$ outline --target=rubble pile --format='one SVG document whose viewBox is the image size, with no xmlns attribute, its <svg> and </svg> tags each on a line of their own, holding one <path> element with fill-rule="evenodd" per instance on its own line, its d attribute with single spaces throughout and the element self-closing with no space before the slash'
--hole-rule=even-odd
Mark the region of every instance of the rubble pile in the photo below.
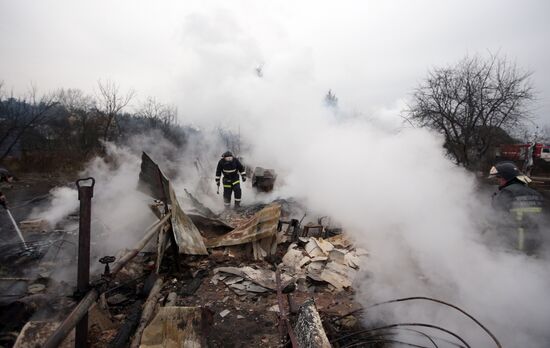
<svg viewBox="0 0 550 348">
<path fill-rule="evenodd" d="M 321 220 L 301 226 L 301 221 L 292 218 L 291 202 L 280 200 L 216 214 L 186 190 L 187 200 L 194 208 L 185 211 L 173 186 L 154 162 L 144 153 L 139 185 L 155 200 L 150 206 L 159 219 L 145 230 L 140 241 L 115 255 L 96 258 L 104 265 L 95 268 L 104 271 L 94 274 L 87 293 L 73 293 L 74 287 L 65 284 L 65 290 L 61 292 L 59 284 L 48 279 L 49 273 L 33 274 L 25 284 L 26 296 L 48 294 L 45 300 L 56 304 L 47 315 L 36 318 L 37 306 L 22 319 L 23 325 L 12 329 L 19 333 L 15 347 L 49 346 L 73 346 L 79 339 L 73 328 L 86 314 L 91 347 L 185 347 L 256 346 L 279 347 L 289 343 L 294 347 L 328 347 L 330 339 L 361 325 L 353 315 L 360 307 L 353 299 L 353 285 L 360 269 L 368 265 L 368 253 L 355 245 L 340 228 L 332 229 Z M 74 265 L 77 256 L 73 252 L 70 261 L 39 257 L 35 264 L 46 270 L 54 269 L 57 261 Z M 24 223 L 26 231 L 43 235 L 47 227 L 41 219 Z M 75 233 L 71 231 L 63 238 L 65 245 L 76 246 Z"/>
<path fill-rule="evenodd" d="M 342 234 L 326 239 L 311 237 L 300 237 L 298 242 L 294 242 L 289 245 L 287 252 L 282 259 L 282 269 L 293 275 L 302 291 L 306 291 L 313 292 L 315 288 L 315 283 L 323 282 L 328 283 L 330 288 L 334 291 L 341 291 L 346 288 L 350 288 L 356 276 L 361 263 L 364 263 L 368 253 L 362 249 L 356 249 Z"/>
</svg>

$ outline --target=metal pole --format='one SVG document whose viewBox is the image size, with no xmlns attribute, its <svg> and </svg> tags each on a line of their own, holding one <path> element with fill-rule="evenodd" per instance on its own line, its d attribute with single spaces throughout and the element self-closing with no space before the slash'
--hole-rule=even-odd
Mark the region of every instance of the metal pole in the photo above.
<svg viewBox="0 0 550 348">
<path fill-rule="evenodd" d="M 77 180 L 76 185 L 78 189 L 78 198 L 80 202 L 79 236 L 78 257 L 77 291 L 80 295 L 84 294 L 89 290 L 90 268 L 90 241 L 91 219 L 91 200 L 93 196 L 93 190 L 95 183 L 95 178 L 88 178 Z M 75 348 L 88 347 L 88 313 L 86 312 L 76 326 L 75 343 Z M 88 181 L 91 180 L 91 186 L 81 186 L 82 181 Z"/>
<path fill-rule="evenodd" d="M 56 330 L 48 339 L 41 348 L 56 348 L 60 346 L 63 341 L 68 335 L 73 328 L 77 325 L 77 334 L 78 332 L 78 323 L 82 322 L 84 318 L 87 318 L 87 314 L 89 309 L 95 302 L 99 295 L 97 290 L 92 289 L 82 300 L 77 306 L 70 314 L 60 325 Z M 77 341 L 75 339 L 75 346 L 77 345 Z M 86 322 L 87 325 L 87 319 Z"/>
<path fill-rule="evenodd" d="M 148 228 L 142 238 L 133 248 L 129 250 L 112 265 L 111 270 L 111 275 L 118 273 L 126 264 L 130 260 L 138 254 L 152 238 L 158 231 L 171 217 L 171 213 L 169 213 L 160 220 L 156 222 Z"/>
<path fill-rule="evenodd" d="M 89 309 L 95 302 L 99 295 L 98 291 L 95 289 L 91 289 L 64 321 L 60 325 L 48 339 L 42 348 L 57 348 L 78 322 L 82 319 Z M 170 212 L 160 220 L 149 226 L 145 232 L 144 236 L 131 250 L 118 260 L 113 267 L 110 274 L 113 276 L 121 270 L 127 262 L 131 260 L 147 243 L 171 216 Z"/>
</svg>

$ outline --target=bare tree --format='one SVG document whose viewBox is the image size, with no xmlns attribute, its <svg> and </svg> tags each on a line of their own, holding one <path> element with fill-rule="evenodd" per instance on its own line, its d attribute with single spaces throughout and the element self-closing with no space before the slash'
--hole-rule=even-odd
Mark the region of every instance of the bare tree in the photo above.
<svg viewBox="0 0 550 348">
<path fill-rule="evenodd" d="M 129 103 L 135 95 L 135 91 L 132 89 L 124 94 L 119 91 L 119 86 L 114 82 L 109 80 L 103 81 L 99 80 L 98 83 L 99 93 L 97 99 L 97 112 L 105 118 L 105 123 L 103 135 L 103 140 L 108 140 L 109 131 L 112 125 L 117 125 L 117 116 Z"/>
<path fill-rule="evenodd" d="M 49 94 L 38 97 L 37 87 L 31 86 L 28 95 L 23 98 L 16 98 L 12 95 L 6 98 L 0 91 L 0 118 L 2 122 L 0 141 L 0 148 L 2 148 L 0 155 L 0 161 L 4 160 L 27 132 L 43 124 L 47 119 L 50 114 L 49 111 L 58 104 L 55 94 Z"/>
<path fill-rule="evenodd" d="M 141 106 L 137 113 L 138 116 L 148 119 L 153 127 L 160 127 L 166 130 L 177 122 L 177 108 L 172 105 L 167 105 L 163 104 L 152 97 L 148 97 L 144 103 Z"/>
<path fill-rule="evenodd" d="M 82 90 L 68 88 L 70 89 L 60 89 L 57 93 L 60 104 L 65 108 L 69 115 L 69 125 L 74 130 L 77 135 L 80 148 L 85 154 L 93 148 L 98 143 L 99 131 L 97 123 L 96 101 L 91 95 L 85 94 Z"/>
<path fill-rule="evenodd" d="M 429 72 L 427 79 L 414 91 L 412 104 L 405 111 L 406 118 L 413 124 L 434 129 L 443 134 L 445 138 L 445 146 L 450 156 L 459 164 L 472 168 L 479 166 L 503 133 L 512 129 L 527 119 L 529 112 L 527 107 L 534 97 L 533 89 L 529 80 L 531 73 L 519 70 L 515 64 L 497 55 L 492 55 L 487 59 L 483 59 L 478 56 L 464 58 L 454 66 L 435 68 Z"/>
</svg>

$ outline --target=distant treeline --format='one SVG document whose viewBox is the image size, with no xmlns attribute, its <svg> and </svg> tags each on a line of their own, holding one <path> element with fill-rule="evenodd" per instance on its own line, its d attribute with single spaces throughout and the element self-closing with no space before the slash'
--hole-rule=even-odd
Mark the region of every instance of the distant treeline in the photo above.
<svg viewBox="0 0 550 348">
<path fill-rule="evenodd" d="M 109 81 L 105 82 L 99 81 L 99 91 L 96 96 L 89 95 L 78 89 L 62 89 L 39 97 L 34 87 L 26 96 L 15 96 L 7 93 L 0 82 L 0 163 L 22 170 L 41 170 L 48 171 L 78 169 L 80 165 L 93 156 L 102 153 L 104 141 L 122 142 L 137 134 L 156 132 L 161 136 L 170 141 L 177 147 L 184 146 L 191 132 L 197 132 L 192 128 L 179 125 L 177 119 L 177 107 L 159 102 L 153 98 L 148 98 L 131 112 L 127 111 L 129 103 L 135 98 L 134 90 L 122 93 L 117 85 Z"/>
</svg>

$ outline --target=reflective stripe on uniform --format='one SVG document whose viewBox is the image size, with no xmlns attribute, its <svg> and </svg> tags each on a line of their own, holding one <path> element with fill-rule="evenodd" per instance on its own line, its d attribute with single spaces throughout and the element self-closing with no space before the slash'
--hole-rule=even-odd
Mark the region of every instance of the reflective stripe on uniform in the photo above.
<svg viewBox="0 0 550 348">
<path fill-rule="evenodd" d="M 240 183 L 240 180 L 238 180 L 234 182 L 233 181 L 232 185 L 235 185 Z"/>
<path fill-rule="evenodd" d="M 237 202 L 241 201 L 240 197 L 239 199 L 235 198 L 236 203 Z"/>
<path fill-rule="evenodd" d="M 542 208 L 540 207 L 524 207 L 522 208 L 514 208 L 510 209 L 511 212 L 520 213 L 540 213 L 542 212 Z"/>
<path fill-rule="evenodd" d="M 524 250 L 525 238 L 525 231 L 522 227 L 518 228 L 518 246 L 517 244 L 518 250 Z"/>
<path fill-rule="evenodd" d="M 521 208 L 514 208 L 510 209 L 510 212 L 515 213 L 516 220 L 518 221 L 522 221 L 524 216 L 524 214 L 537 214 L 542 213 L 542 208 L 540 207 L 525 207 Z"/>
<path fill-rule="evenodd" d="M 233 186 L 231 185 L 223 185 L 224 188 L 230 188 Z"/>
<path fill-rule="evenodd" d="M 246 172 L 241 172 L 240 174 L 244 176 L 245 174 L 246 176 Z"/>
<path fill-rule="evenodd" d="M 220 179 L 222 177 L 220 176 L 216 176 L 216 179 Z"/>
<path fill-rule="evenodd" d="M 236 169 L 230 170 L 225 170 L 224 168 L 223 172 L 226 173 L 231 173 L 236 171 Z"/>
</svg>

